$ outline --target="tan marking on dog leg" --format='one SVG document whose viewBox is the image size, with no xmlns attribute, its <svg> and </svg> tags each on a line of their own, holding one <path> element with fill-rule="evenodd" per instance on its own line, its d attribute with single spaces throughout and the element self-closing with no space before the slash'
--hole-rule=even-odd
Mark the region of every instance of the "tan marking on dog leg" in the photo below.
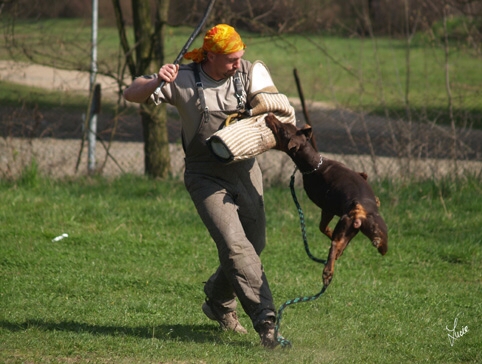
<svg viewBox="0 0 482 364">
<path fill-rule="evenodd" d="M 320 231 L 325 235 L 330 238 L 330 241 L 332 238 L 333 230 L 328 227 L 328 225 L 331 221 L 333 219 L 334 215 L 326 213 L 322 211 L 321 214 L 321 218 L 319 226 Z"/>
<path fill-rule="evenodd" d="M 363 206 L 361 204 L 357 203 L 355 206 L 349 213 L 350 218 L 353 219 L 353 226 L 355 229 L 359 229 L 362 225 L 362 221 L 366 219 L 367 215 L 367 213 Z"/>
</svg>

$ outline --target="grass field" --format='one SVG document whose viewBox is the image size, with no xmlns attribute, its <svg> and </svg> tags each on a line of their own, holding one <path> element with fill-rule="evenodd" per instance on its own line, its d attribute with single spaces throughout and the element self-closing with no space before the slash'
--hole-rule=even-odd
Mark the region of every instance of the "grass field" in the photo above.
<svg viewBox="0 0 482 364">
<path fill-rule="evenodd" d="M 363 235 L 357 236 L 337 262 L 334 279 L 325 294 L 315 301 L 289 306 L 284 312 L 280 333 L 294 344 L 291 349 L 263 350 L 247 316 L 240 310 L 240 319 L 250 332 L 246 337 L 218 331 L 217 325 L 205 317 L 200 308 L 204 298 L 202 286 L 217 265 L 217 253 L 181 182 L 175 180 L 157 181 L 126 175 L 114 180 L 95 178 L 55 181 L 42 179 L 33 164 L 17 181 L 0 181 L 0 363 L 375 363 L 482 363 L 482 192 L 480 179 L 425 181 L 407 184 L 387 180 L 373 186 L 382 203 L 381 211 L 389 227 L 389 252 L 382 258 Z M 341 104 L 346 107 L 384 114 L 407 116 L 405 97 L 407 51 L 404 40 L 343 38 L 314 36 L 264 37 L 243 32 L 248 60 L 261 59 L 267 63 L 281 92 L 297 97 L 292 70 L 297 67 L 307 99 Z M 320 292 L 322 267 L 308 259 L 303 248 L 298 215 L 287 185 L 265 190 L 268 245 L 262 257 L 277 307 L 288 299 Z M 19 24 L 15 34 L 37 59 L 57 62 L 58 67 L 89 68 L 90 24 L 72 19 Z M 416 36 L 410 49 L 410 77 L 409 99 L 413 117 L 435 122 L 448 122 L 443 50 L 439 43 Z M 479 57 L 457 44 L 451 44 L 449 67 L 456 120 L 482 127 L 482 70 Z M 64 93 L 54 93 L 0 82 L 0 105 L 85 110 L 87 100 Z M 317 231 L 319 213 L 300 189 L 297 194 L 305 213 L 309 241 L 314 255 L 325 258 L 330 242 Z M 116 69 L 119 58 L 117 33 L 113 28 L 101 27 L 99 37 L 99 66 L 102 71 Z M 187 28 L 171 28 L 167 39 L 166 60 L 174 59 L 192 30 Z M 0 59 L 11 59 L 4 40 L 0 38 Z M 58 241 L 51 240 L 65 232 L 69 237 Z M 15 60 L 26 61 L 18 52 L 13 54 Z M 457 339 L 450 340 L 454 327 Z"/>
<path fill-rule="evenodd" d="M 110 181 L 100 178 L 71 181 L 42 180 L 32 166 L 17 182 L 0 182 L 0 363 L 383 363 L 480 363 L 482 359 L 482 232 L 480 228 L 482 199 L 480 180 L 421 182 L 405 185 L 387 181 L 374 186 L 382 204 L 381 211 L 389 227 L 389 252 L 382 258 L 363 235 L 357 236 L 337 263 L 333 282 L 323 296 L 312 302 L 290 306 L 284 311 L 281 333 L 294 344 L 291 349 L 264 350 L 243 311 L 239 317 L 250 333 L 245 337 L 218 331 L 216 324 L 204 317 L 200 309 L 203 299 L 202 284 L 217 265 L 216 250 L 200 221 L 182 184 L 176 180 L 158 181 L 129 176 Z M 309 260 L 303 249 L 298 216 L 287 185 L 268 189 L 265 194 L 268 244 L 262 257 L 277 307 L 290 298 L 317 293 L 321 288 L 321 266 Z M 297 193 L 307 221 L 308 240 L 315 256 L 325 257 L 330 243 L 317 230 L 319 212 L 299 189 Z M 457 333 L 465 333 L 451 343 L 448 330 L 455 327 Z M 66 232 L 68 237 L 54 243 L 51 239 Z"/>
<path fill-rule="evenodd" d="M 449 123 L 449 100 L 446 87 L 445 58 L 443 45 L 440 41 L 421 34 L 416 35 L 408 48 L 406 40 L 382 38 L 344 38 L 311 34 L 299 35 L 263 36 L 256 34 L 241 32 L 247 46 L 245 58 L 252 61 L 260 58 L 268 65 L 279 90 L 291 97 L 298 97 L 293 72 L 294 67 L 298 70 L 306 99 L 310 100 L 328 102 L 350 108 L 384 115 L 388 114 L 393 118 L 409 118 L 408 109 L 413 119 L 434 122 Z M 17 48 L 10 47 L 11 42 L 7 42 L 9 31 L 4 29 L 6 36 L 0 40 L 0 59 L 26 59 L 20 49 L 24 48 L 33 59 L 63 68 L 88 70 L 90 66 L 90 46 L 91 30 L 88 22 L 76 19 L 56 19 L 46 21 L 17 23 L 15 30 Z M 450 43 L 448 73 L 454 118 L 461 125 L 471 125 L 482 128 L 482 104 L 480 100 L 482 73 L 480 56 L 465 44 L 454 42 Z M 114 27 L 101 27 L 99 28 L 98 65 L 100 71 L 114 73 L 122 66 L 117 31 Z M 166 38 L 165 62 L 172 62 L 193 30 L 185 27 L 171 27 Z M 201 46 L 200 36 L 192 46 Z M 2 84 L 2 88 L 8 88 L 7 84 Z"/>
</svg>

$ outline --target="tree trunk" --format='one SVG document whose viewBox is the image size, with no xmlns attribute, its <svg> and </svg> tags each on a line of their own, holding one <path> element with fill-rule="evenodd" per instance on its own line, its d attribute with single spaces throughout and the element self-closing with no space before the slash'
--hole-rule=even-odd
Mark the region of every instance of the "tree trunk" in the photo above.
<svg viewBox="0 0 482 364">
<path fill-rule="evenodd" d="M 151 16 L 152 12 L 149 0 L 132 0 L 133 18 L 136 45 L 135 50 L 136 59 L 135 70 L 136 74 L 132 78 L 145 74 L 149 74 L 157 71 L 164 62 L 164 29 L 166 25 L 169 4 L 169 0 L 156 0 L 156 23 L 154 28 L 151 23 Z M 170 162 L 169 145 L 167 125 L 167 115 L 165 105 L 140 105 L 141 117 L 144 137 L 145 167 L 145 173 L 149 176 L 155 178 L 166 178 L 170 173 Z"/>
<path fill-rule="evenodd" d="M 144 139 L 144 151 L 145 173 L 149 176 L 155 178 L 166 178 L 170 173 L 170 158 L 168 138 L 167 125 L 166 106 L 162 104 L 158 106 L 151 104 L 142 104 L 140 107 L 143 131 Z"/>
<path fill-rule="evenodd" d="M 159 178 L 166 178 L 171 172 L 168 134 L 166 106 L 161 104 L 160 106 L 144 105 L 141 108 L 142 122 L 144 135 L 145 167 L 146 174 L 152 177 Z M 147 61 L 156 73 L 164 62 L 164 34 L 168 16 L 169 4 L 169 0 L 156 0 L 156 23 L 154 29 L 150 34 L 149 60 Z M 151 16 L 151 12 L 147 11 L 145 15 L 149 20 Z M 149 7 L 149 0 L 144 0 L 147 10 Z"/>
</svg>

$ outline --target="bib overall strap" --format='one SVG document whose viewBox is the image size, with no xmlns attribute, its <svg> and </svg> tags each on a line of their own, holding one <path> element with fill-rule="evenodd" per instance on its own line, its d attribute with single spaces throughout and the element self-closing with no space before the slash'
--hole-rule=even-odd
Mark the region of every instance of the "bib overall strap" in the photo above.
<svg viewBox="0 0 482 364">
<path fill-rule="evenodd" d="M 199 98 L 200 104 L 202 108 L 204 117 L 204 122 L 208 123 L 209 119 L 209 110 L 206 104 L 204 92 L 203 87 L 203 85 L 200 78 L 200 75 L 198 67 L 201 67 L 199 66 L 195 66 L 194 69 L 194 75 Z"/>
<path fill-rule="evenodd" d="M 245 90 L 241 81 L 240 74 L 241 73 L 237 72 L 234 78 L 235 95 L 236 97 L 238 102 L 237 109 L 239 113 L 244 113 L 245 111 L 246 98 L 246 94 Z"/>
</svg>

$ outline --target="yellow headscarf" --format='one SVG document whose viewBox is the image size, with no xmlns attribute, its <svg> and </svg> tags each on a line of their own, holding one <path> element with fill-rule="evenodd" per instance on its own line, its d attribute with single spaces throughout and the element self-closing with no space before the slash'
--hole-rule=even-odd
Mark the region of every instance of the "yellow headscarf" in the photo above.
<svg viewBox="0 0 482 364">
<path fill-rule="evenodd" d="M 225 24 L 219 24 L 208 30 L 204 38 L 203 46 L 201 48 L 195 49 L 190 52 L 187 52 L 184 56 L 185 59 L 192 60 L 197 63 L 203 62 L 206 52 L 212 52 L 218 54 L 230 54 L 245 49 L 246 47 L 240 36 L 233 27 Z"/>
</svg>

